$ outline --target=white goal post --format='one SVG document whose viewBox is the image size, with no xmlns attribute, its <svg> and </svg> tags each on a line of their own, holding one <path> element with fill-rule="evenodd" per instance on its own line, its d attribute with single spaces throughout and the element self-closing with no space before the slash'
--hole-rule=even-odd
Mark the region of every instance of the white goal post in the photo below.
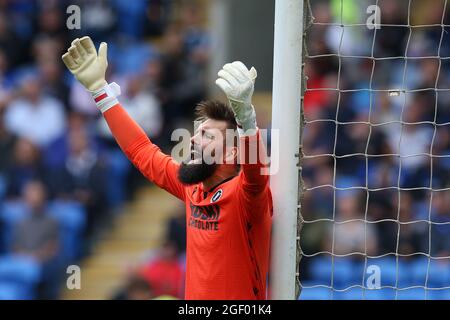
<svg viewBox="0 0 450 320">
<path fill-rule="evenodd" d="M 279 163 L 271 166 L 279 169 L 271 175 L 271 185 L 274 209 L 272 238 L 270 279 L 271 287 L 271 299 L 296 299 L 298 292 L 297 272 L 298 264 L 298 234 L 299 230 L 298 217 L 299 193 L 299 165 L 300 116 L 302 72 L 303 22 L 303 0 L 276 0 L 275 9 L 274 53 L 272 119 L 272 130 L 279 130 L 279 141 L 272 143 L 271 148 L 272 159 L 278 159 Z M 276 152 L 278 156 L 273 156 Z"/>
</svg>

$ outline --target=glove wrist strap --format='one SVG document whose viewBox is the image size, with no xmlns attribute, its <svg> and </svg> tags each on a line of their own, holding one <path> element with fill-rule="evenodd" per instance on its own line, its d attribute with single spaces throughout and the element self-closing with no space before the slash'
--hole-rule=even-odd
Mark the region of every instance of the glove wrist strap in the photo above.
<svg viewBox="0 0 450 320">
<path fill-rule="evenodd" d="M 229 102 L 233 111 L 236 121 L 238 125 L 238 129 L 239 136 L 248 136 L 256 134 L 256 114 L 253 105 L 249 102 L 241 101 L 234 99 L 229 98 Z"/>
<path fill-rule="evenodd" d="M 107 84 L 101 89 L 95 91 L 91 91 L 91 93 L 98 109 L 103 113 L 105 112 L 115 105 L 119 103 L 116 98 L 121 94 L 121 90 L 119 85 L 114 82 L 110 84 Z"/>
</svg>

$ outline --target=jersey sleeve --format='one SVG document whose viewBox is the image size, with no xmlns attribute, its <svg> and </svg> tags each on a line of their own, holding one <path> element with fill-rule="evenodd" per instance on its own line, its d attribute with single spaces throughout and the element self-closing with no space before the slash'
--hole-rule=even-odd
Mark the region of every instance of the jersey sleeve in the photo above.
<svg viewBox="0 0 450 320">
<path fill-rule="evenodd" d="M 268 160 L 264 143 L 258 130 L 254 136 L 246 136 L 240 137 L 239 149 L 241 169 L 239 176 L 238 193 L 248 219 L 252 220 L 259 217 L 263 212 L 267 212 L 265 207 L 269 206 L 271 210 L 271 198 L 269 186 L 269 169 Z"/>
<path fill-rule="evenodd" d="M 185 189 L 182 183 L 178 179 L 177 174 L 179 166 L 171 157 L 165 154 L 154 144 L 150 140 L 145 133 L 133 119 L 128 114 L 120 104 L 118 104 L 108 110 L 103 114 L 108 125 L 114 137 L 122 150 L 133 164 L 145 177 L 173 195 L 182 200 L 185 198 Z"/>
</svg>

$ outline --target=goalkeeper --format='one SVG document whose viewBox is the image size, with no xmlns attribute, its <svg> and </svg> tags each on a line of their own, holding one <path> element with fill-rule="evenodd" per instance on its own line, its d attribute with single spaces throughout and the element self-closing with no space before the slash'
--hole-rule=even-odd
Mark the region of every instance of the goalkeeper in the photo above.
<svg viewBox="0 0 450 320">
<path fill-rule="evenodd" d="M 89 36 L 74 40 L 62 58 L 65 64 L 78 80 L 92 95 L 120 147 L 133 164 L 150 180 L 176 197 L 185 202 L 187 227 L 186 270 L 185 299 L 266 299 L 266 284 L 268 271 L 272 205 L 267 175 L 262 174 L 266 162 L 259 158 L 252 163 L 243 161 L 250 156 L 242 150 L 259 150 L 258 157 L 265 154 L 256 121 L 255 112 L 251 102 L 256 74 L 255 68 L 248 70 L 242 62 L 227 63 L 219 73 L 216 83 L 227 96 L 231 107 L 220 102 L 206 101 L 197 105 L 197 114 L 202 121 L 191 140 L 192 159 L 188 162 L 179 164 L 153 144 L 143 131 L 121 106 L 117 99 L 121 89 L 114 83 L 108 84 L 105 79 L 107 64 L 107 43 L 102 43 L 97 51 Z M 232 143 L 224 143 L 226 129 L 238 130 L 239 138 Z M 205 161 L 203 155 L 207 149 L 215 151 L 214 158 L 222 161 Z"/>
</svg>

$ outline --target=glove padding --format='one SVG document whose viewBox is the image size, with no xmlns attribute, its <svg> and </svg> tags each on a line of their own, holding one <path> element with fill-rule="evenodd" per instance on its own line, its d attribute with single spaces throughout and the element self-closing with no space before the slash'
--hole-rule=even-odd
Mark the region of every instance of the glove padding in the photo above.
<svg viewBox="0 0 450 320">
<path fill-rule="evenodd" d="M 94 45 L 90 37 L 86 36 L 80 39 L 75 39 L 68 50 L 61 58 L 69 70 L 86 89 L 92 92 L 96 92 L 107 85 L 105 78 L 106 70 L 108 65 L 107 58 L 107 44 L 103 41 L 99 48 L 98 55 Z"/>
<path fill-rule="evenodd" d="M 239 61 L 234 62 L 225 64 L 222 69 L 218 73 L 219 78 L 216 81 L 216 83 L 226 95 L 229 101 L 237 122 L 242 129 L 242 134 L 254 134 L 256 127 L 256 117 L 254 109 L 252 105 L 252 97 L 254 90 L 254 83 L 257 76 L 257 71 L 253 66 L 249 71 L 243 63 Z"/>
</svg>

